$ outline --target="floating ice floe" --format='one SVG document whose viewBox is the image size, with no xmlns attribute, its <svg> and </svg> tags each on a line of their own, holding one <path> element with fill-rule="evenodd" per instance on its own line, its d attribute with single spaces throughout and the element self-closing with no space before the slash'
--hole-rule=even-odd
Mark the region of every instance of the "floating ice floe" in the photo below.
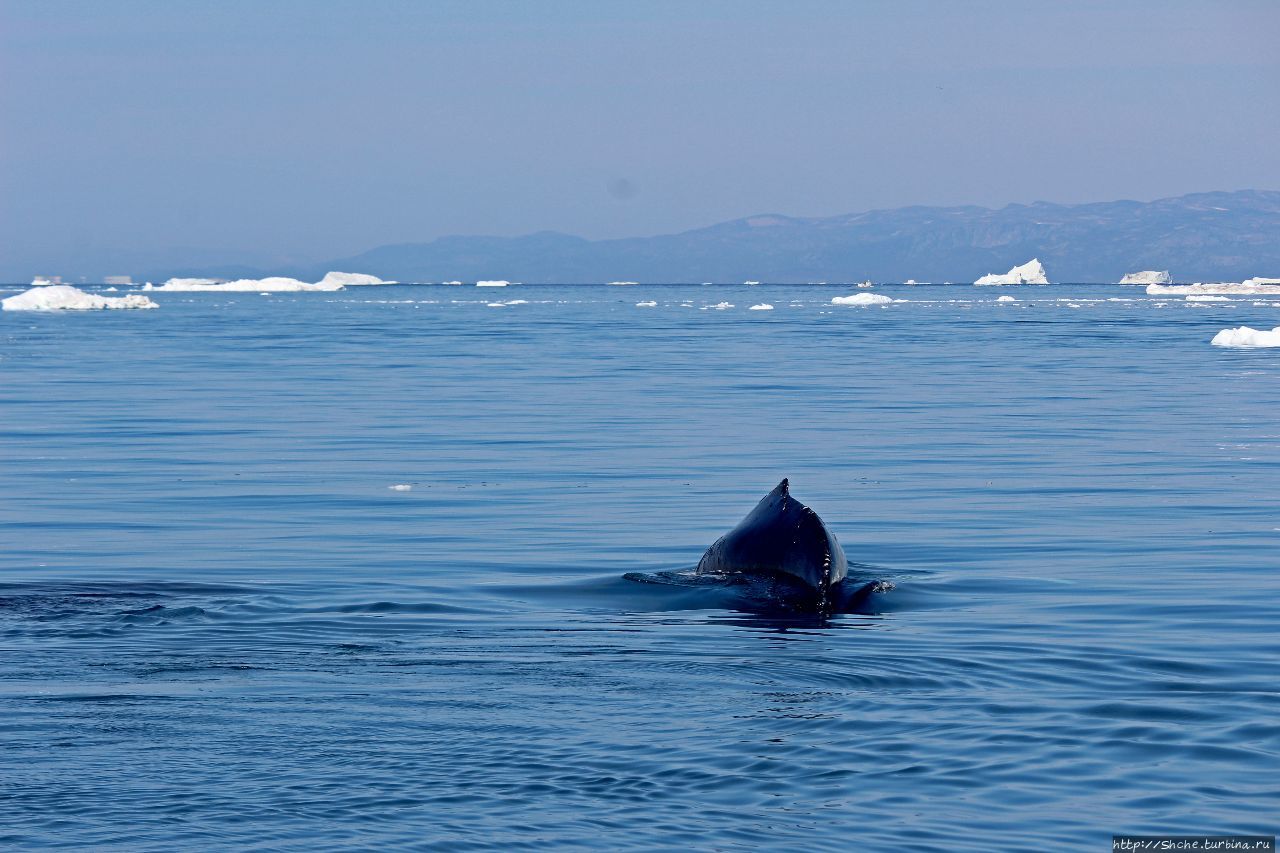
<svg viewBox="0 0 1280 853">
<path fill-rule="evenodd" d="M 1280 294 L 1280 279 L 1252 278 L 1239 283 L 1226 282 L 1214 283 L 1198 283 L 1187 285 L 1167 285 L 1152 284 L 1147 286 L 1146 293 L 1152 295 L 1219 294 Z"/>
<path fill-rule="evenodd" d="M 0 301 L 2 309 L 8 311 L 102 310 L 113 309 L 151 309 L 159 306 L 146 296 L 131 294 L 121 297 L 107 297 L 90 294 L 68 285 L 42 285 Z"/>
<path fill-rule="evenodd" d="M 475 282 L 477 287 L 503 287 L 507 286 L 511 283 L 506 280 L 483 280 Z"/>
<path fill-rule="evenodd" d="M 391 490 L 395 491 L 406 492 L 412 490 L 412 484 L 396 484 L 388 487 L 390 491 Z"/>
<path fill-rule="evenodd" d="M 765 303 L 761 303 L 750 306 L 748 310 L 758 311 L 767 310 L 774 310 L 774 306 L 771 304 Z"/>
<path fill-rule="evenodd" d="M 625 286 L 636 285 L 639 283 L 635 281 L 611 281 L 606 284 L 613 286 Z"/>
<path fill-rule="evenodd" d="M 650 300 L 635 303 L 636 307 L 656 307 L 657 304 L 656 301 Z"/>
<path fill-rule="evenodd" d="M 868 289 L 873 287 L 875 285 L 869 280 L 865 280 L 862 282 L 857 284 L 857 287 L 861 289 Z"/>
<path fill-rule="evenodd" d="M 1044 267 L 1038 259 L 1034 259 L 1022 265 L 1013 267 L 1007 274 L 986 274 L 974 282 L 975 285 L 1004 285 L 1027 284 L 1049 284 Z"/>
<path fill-rule="evenodd" d="M 761 283 L 758 281 L 744 281 L 744 285 L 753 286 L 759 285 Z"/>
<path fill-rule="evenodd" d="M 1226 296 L 1207 294 L 1190 294 L 1185 297 L 1185 302 L 1231 302 L 1232 300 Z"/>
<path fill-rule="evenodd" d="M 1007 295 L 1002 295 L 995 300 L 998 302 L 1006 303 L 1011 302 L 1016 302 L 1015 297 Z"/>
<path fill-rule="evenodd" d="M 365 286 L 389 284 L 395 284 L 396 282 L 385 281 L 375 276 L 364 274 L 329 271 L 319 284 L 323 285 L 356 286 Z"/>
<path fill-rule="evenodd" d="M 243 279 L 228 281 L 204 278 L 171 278 L 158 287 L 148 283 L 143 287 L 143 291 L 194 292 L 206 291 L 219 292 L 330 292 L 344 289 L 346 285 L 390 284 L 374 277 L 361 274 L 330 272 L 320 282 L 310 283 L 287 277 L 270 277 L 259 279 Z"/>
<path fill-rule="evenodd" d="M 723 301 L 714 305 L 703 305 L 700 310 L 723 310 L 730 309 L 735 307 L 731 302 Z"/>
<path fill-rule="evenodd" d="M 1212 345 L 1216 346 L 1234 348 L 1267 348 L 1280 347 L 1280 326 L 1270 330 L 1258 330 L 1245 326 L 1235 328 L 1225 329 L 1217 333 L 1211 341 Z"/>
<path fill-rule="evenodd" d="M 1172 280 L 1169 271 L 1161 271 L 1147 270 L 1133 273 L 1128 273 L 1123 276 L 1119 283 L 1123 285 L 1149 285 L 1153 284 L 1162 285 L 1168 285 Z"/>
<path fill-rule="evenodd" d="M 841 305 L 864 306 L 886 304 L 892 302 L 892 298 L 880 294 L 868 293 L 859 293 L 855 295 L 834 297 L 831 301 L 831 305 Z"/>
</svg>

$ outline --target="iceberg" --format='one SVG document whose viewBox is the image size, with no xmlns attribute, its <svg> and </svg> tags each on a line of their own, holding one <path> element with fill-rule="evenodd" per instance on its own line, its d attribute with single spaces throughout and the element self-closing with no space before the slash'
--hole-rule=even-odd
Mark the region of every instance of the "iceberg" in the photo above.
<svg viewBox="0 0 1280 853">
<path fill-rule="evenodd" d="M 222 281 L 204 278 L 171 278 L 158 287 L 148 283 L 142 287 L 144 291 L 191 292 L 207 291 L 222 292 L 330 292 L 344 289 L 346 284 L 363 284 L 388 283 L 374 277 L 358 274 L 330 272 L 320 282 L 310 283 L 287 277 L 269 277 L 261 279 L 243 279 L 231 281 Z"/>
<path fill-rule="evenodd" d="M 7 311 L 101 310 L 114 309 L 152 309 L 158 307 L 156 303 L 147 297 L 136 294 L 130 294 L 123 297 L 107 297 L 90 294 L 68 285 L 42 285 L 0 301 L 0 307 Z"/>
<path fill-rule="evenodd" d="M 656 301 L 650 300 L 635 303 L 636 307 L 656 307 L 657 304 Z"/>
<path fill-rule="evenodd" d="M 331 271 L 318 283 L 322 285 L 355 286 L 364 286 L 390 284 L 395 284 L 396 282 L 385 281 L 375 276 L 364 274 Z"/>
<path fill-rule="evenodd" d="M 774 306 L 772 304 L 764 303 L 761 303 L 750 306 L 748 310 L 756 311 L 769 310 L 774 310 Z"/>
<path fill-rule="evenodd" d="M 1224 282 L 1220 283 L 1198 283 L 1187 285 L 1167 285 L 1151 284 L 1146 287 L 1146 293 L 1150 295 L 1222 294 L 1280 294 L 1280 280 L 1272 279 L 1253 278 L 1239 283 Z"/>
<path fill-rule="evenodd" d="M 1147 285 L 1156 284 L 1163 285 L 1171 283 L 1172 279 L 1168 271 L 1158 271 L 1149 270 L 1145 271 L 1128 273 L 1123 276 L 1119 283 L 1123 285 Z"/>
<path fill-rule="evenodd" d="M 1270 330 L 1258 330 L 1245 326 L 1235 328 L 1225 329 L 1217 333 L 1210 343 L 1215 346 L 1234 348 L 1265 348 L 1280 347 L 1280 326 Z"/>
<path fill-rule="evenodd" d="M 998 302 L 1005 303 L 1010 302 L 1014 302 L 1018 301 L 1013 297 L 1008 295 L 1002 295 L 995 300 Z"/>
<path fill-rule="evenodd" d="M 1037 284 L 1049 284 L 1045 270 L 1037 258 L 1032 260 L 1020 266 L 1015 266 L 1007 274 L 989 274 L 981 277 L 973 283 L 980 286 L 991 285 Z"/>
<path fill-rule="evenodd" d="M 507 286 L 511 283 L 506 280 L 482 280 L 476 282 L 476 286 L 481 287 L 503 287 Z"/>
<path fill-rule="evenodd" d="M 892 302 L 890 297 L 878 294 L 870 293 L 858 293 L 850 296 L 834 297 L 831 302 L 832 305 L 845 305 L 864 306 L 884 304 Z"/>
</svg>

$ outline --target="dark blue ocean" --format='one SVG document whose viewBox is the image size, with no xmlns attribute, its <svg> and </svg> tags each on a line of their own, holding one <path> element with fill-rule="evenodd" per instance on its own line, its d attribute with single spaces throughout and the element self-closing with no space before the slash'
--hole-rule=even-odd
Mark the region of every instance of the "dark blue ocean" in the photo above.
<svg viewBox="0 0 1280 853">
<path fill-rule="evenodd" d="M 1119 286 L 877 288 L 902 302 L 870 307 L 831 306 L 850 286 L 387 286 L 326 293 L 152 293 L 159 310 L 0 314 L 0 846 L 136 850 L 291 849 L 1109 850 L 1112 833 L 1276 833 L 1280 810 L 1280 350 L 1225 350 L 1208 345 L 1220 328 L 1280 326 L 1280 305 L 1268 300 L 1193 303 Z M 623 578 L 687 570 L 783 476 L 839 537 L 857 575 L 894 584 L 863 612 L 821 619 L 740 606 L 711 590 Z"/>
</svg>

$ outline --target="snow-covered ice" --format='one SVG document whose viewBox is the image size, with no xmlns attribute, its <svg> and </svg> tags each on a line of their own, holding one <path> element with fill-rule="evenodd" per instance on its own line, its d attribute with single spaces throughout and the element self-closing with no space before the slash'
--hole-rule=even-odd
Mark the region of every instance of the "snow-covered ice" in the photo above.
<svg viewBox="0 0 1280 853">
<path fill-rule="evenodd" d="M 511 283 L 506 280 L 482 280 L 476 282 L 476 286 L 481 287 L 503 287 L 507 286 Z"/>
<path fill-rule="evenodd" d="M 68 285 L 42 285 L 0 301 L 2 309 L 8 311 L 102 310 L 113 309 L 150 309 L 158 307 L 150 298 L 136 294 L 130 294 L 123 297 L 107 297 L 90 294 Z"/>
<path fill-rule="evenodd" d="M 1146 293 L 1150 295 L 1220 294 L 1280 294 L 1280 280 L 1272 279 L 1252 278 L 1239 283 L 1228 282 L 1212 283 L 1198 283 L 1187 285 L 1163 285 L 1153 284 L 1147 286 Z"/>
<path fill-rule="evenodd" d="M 766 310 L 774 310 L 774 306 L 771 304 L 765 303 L 761 303 L 750 306 L 749 310 L 757 311 Z"/>
<path fill-rule="evenodd" d="M 1034 259 L 1020 266 L 1015 266 L 1007 274 L 986 274 L 974 282 L 975 285 L 1003 285 L 1026 284 L 1049 284 L 1044 267 L 1038 259 Z"/>
<path fill-rule="evenodd" d="M 1210 343 L 1215 346 L 1234 348 L 1263 348 L 1280 347 L 1280 326 L 1270 330 L 1258 330 L 1245 326 L 1235 328 L 1225 329 L 1217 333 Z"/>
<path fill-rule="evenodd" d="M 996 299 L 997 302 L 1001 302 L 1005 303 L 1010 302 L 1016 302 L 1015 297 L 1007 295 L 1002 295 Z"/>
<path fill-rule="evenodd" d="M 412 484 L 396 484 L 388 487 L 390 490 L 404 492 L 412 490 Z"/>
<path fill-rule="evenodd" d="M 650 300 L 635 303 L 636 307 L 656 307 L 657 304 L 656 301 Z"/>
<path fill-rule="evenodd" d="M 1118 284 L 1127 285 L 1143 285 L 1158 284 L 1162 285 L 1169 284 L 1172 280 L 1169 271 L 1161 271 L 1148 270 L 1125 274 Z"/>
<path fill-rule="evenodd" d="M 287 277 L 269 277 L 261 279 L 243 279 L 222 282 L 205 278 L 171 278 L 157 288 L 149 283 L 144 286 L 143 291 L 195 292 L 202 291 L 225 292 L 330 292 L 344 289 L 346 284 L 363 284 L 388 283 L 374 277 L 357 274 L 330 272 L 320 282 L 310 283 Z M 351 282 L 351 277 L 363 280 Z"/>
<path fill-rule="evenodd" d="M 886 304 L 892 302 L 892 298 L 880 294 L 868 293 L 859 293 L 855 295 L 834 297 L 831 301 L 831 305 L 845 305 L 862 306 Z"/>
<path fill-rule="evenodd" d="M 385 281 L 375 276 L 365 274 L 330 271 L 324 277 L 319 284 L 323 285 L 356 286 L 366 286 L 373 285 L 394 284 L 395 282 Z"/>
</svg>

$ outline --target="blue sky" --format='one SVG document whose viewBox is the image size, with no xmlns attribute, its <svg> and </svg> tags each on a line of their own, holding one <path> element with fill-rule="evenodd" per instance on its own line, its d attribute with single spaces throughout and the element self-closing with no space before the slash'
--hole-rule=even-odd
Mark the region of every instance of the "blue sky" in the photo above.
<svg viewBox="0 0 1280 853">
<path fill-rule="evenodd" d="M 675 231 L 760 212 L 818 216 L 900 205 L 1146 199 L 1200 190 L 1280 187 L 1280 57 L 1280 4 L 1268 2 L 715 2 L 322 2 L 0 1 L 0 269 L 32 264 L 55 272 L 60 258 L 110 250 L 220 249 L 262 256 L 323 259 L 390 242 L 422 241 L 446 234 L 515 234 L 551 228 L 594 238 Z"/>
</svg>

